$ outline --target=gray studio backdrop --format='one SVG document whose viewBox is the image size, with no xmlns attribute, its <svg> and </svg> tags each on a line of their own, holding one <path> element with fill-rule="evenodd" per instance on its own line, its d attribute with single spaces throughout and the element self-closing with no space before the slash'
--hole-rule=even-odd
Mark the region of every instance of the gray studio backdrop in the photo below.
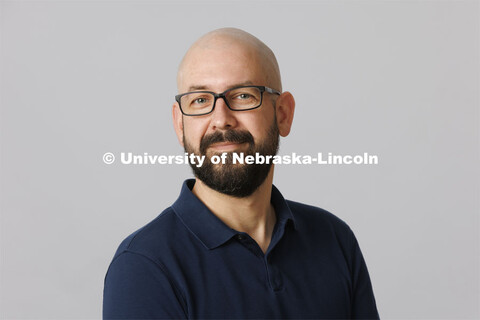
<svg viewBox="0 0 480 320">
<path fill-rule="evenodd" d="M 369 268 L 380 313 L 384 319 L 448 318 L 463 319 L 479 317 L 479 167 L 478 138 L 479 74 L 479 5 L 477 1 L 386 1 L 256 2 L 68 1 L 1 1 L 1 13 L 1 318 L 67 319 L 100 317 L 104 274 L 120 241 L 154 218 L 177 198 L 183 180 L 192 175 L 187 165 L 141 165 L 103 164 L 104 152 L 167 155 L 183 154 L 171 125 L 171 107 L 176 90 L 176 68 L 185 50 L 197 37 L 213 29 L 228 26 L 243 28 L 266 42 L 278 56 L 285 89 L 292 92 L 298 103 L 292 133 L 281 141 L 281 154 L 314 155 L 318 152 L 342 154 L 377 154 L 379 165 L 278 165 L 274 182 L 286 198 L 326 208 L 348 223 L 357 235 Z"/>
</svg>

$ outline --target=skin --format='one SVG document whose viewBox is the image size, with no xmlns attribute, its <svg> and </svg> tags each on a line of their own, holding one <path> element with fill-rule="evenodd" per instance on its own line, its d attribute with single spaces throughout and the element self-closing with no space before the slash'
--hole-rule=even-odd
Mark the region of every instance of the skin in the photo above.
<svg viewBox="0 0 480 320">
<path fill-rule="evenodd" d="M 259 40 L 250 34 L 238 29 L 225 28 L 210 32 L 195 42 L 187 52 L 180 65 L 177 77 L 177 84 L 179 93 L 201 90 L 213 91 L 218 93 L 239 85 L 265 85 L 281 91 L 281 81 L 277 62 L 271 50 Z M 177 102 L 174 103 L 172 112 L 175 131 L 182 147 L 184 137 L 189 144 L 198 150 L 202 137 L 218 130 L 248 130 L 253 136 L 256 143 L 265 139 L 267 135 L 267 130 L 275 119 L 275 114 L 280 135 L 284 137 L 289 134 L 293 119 L 295 104 L 293 96 L 288 92 L 283 92 L 280 96 L 264 93 L 262 107 L 250 111 L 238 112 L 229 110 L 222 98 L 217 101 L 214 111 L 208 115 L 192 117 L 182 115 Z M 258 244 L 265 254 L 268 248 L 276 220 L 274 209 L 270 202 L 274 169 L 273 165 L 268 175 L 260 187 L 250 196 L 243 198 L 231 197 L 211 189 L 198 178 L 192 191 L 215 215 L 231 228 L 249 234 Z M 216 143 L 207 150 L 207 154 L 215 152 L 241 152 L 246 150 L 246 145 L 231 143 Z"/>
</svg>

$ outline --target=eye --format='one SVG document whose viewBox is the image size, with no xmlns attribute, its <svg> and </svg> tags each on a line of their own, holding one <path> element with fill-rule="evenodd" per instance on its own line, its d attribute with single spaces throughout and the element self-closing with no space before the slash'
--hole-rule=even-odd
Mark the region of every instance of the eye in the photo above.
<svg viewBox="0 0 480 320">
<path fill-rule="evenodd" d="M 243 93 L 237 96 L 239 97 L 237 98 L 242 99 L 250 99 L 251 97 L 251 95 L 246 93 Z"/>
<path fill-rule="evenodd" d="M 197 107 L 200 107 L 208 105 L 212 102 L 213 98 L 214 97 L 211 97 L 206 94 L 190 94 L 192 95 L 188 95 L 187 100 L 189 105 Z"/>
<path fill-rule="evenodd" d="M 233 98 L 237 100 L 250 100 L 254 98 L 255 97 L 251 94 L 247 93 L 239 93 L 237 94 L 236 94 Z"/>
<path fill-rule="evenodd" d="M 192 102 L 192 103 L 197 104 L 202 104 L 207 102 L 208 101 L 204 98 L 200 97 L 201 98 L 194 99 Z"/>
</svg>

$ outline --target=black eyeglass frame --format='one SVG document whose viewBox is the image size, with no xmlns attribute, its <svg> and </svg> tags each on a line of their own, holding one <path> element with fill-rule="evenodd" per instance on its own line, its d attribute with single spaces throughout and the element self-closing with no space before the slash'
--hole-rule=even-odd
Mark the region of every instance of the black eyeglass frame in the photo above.
<svg viewBox="0 0 480 320">
<path fill-rule="evenodd" d="M 273 94 L 281 95 L 281 92 L 271 88 L 264 86 L 258 86 L 251 85 L 247 86 L 240 86 L 228 89 L 221 93 L 217 93 L 210 91 L 194 91 L 181 94 L 175 96 L 175 99 L 178 103 L 181 111 L 183 115 L 190 116 L 200 116 L 212 113 L 216 105 L 217 99 L 222 98 L 229 109 L 233 111 L 247 111 L 252 110 L 258 108 L 262 105 L 263 101 L 263 93 L 265 92 Z M 226 94 L 230 91 L 242 88 L 255 88 L 259 89 L 261 93 L 260 102 L 257 106 L 251 108 L 245 109 L 232 109 L 229 104 L 226 98 Z M 212 108 L 209 112 L 198 114 L 188 114 L 183 111 L 181 104 L 181 97 L 193 93 L 208 93 L 214 95 L 214 100 Z"/>
</svg>

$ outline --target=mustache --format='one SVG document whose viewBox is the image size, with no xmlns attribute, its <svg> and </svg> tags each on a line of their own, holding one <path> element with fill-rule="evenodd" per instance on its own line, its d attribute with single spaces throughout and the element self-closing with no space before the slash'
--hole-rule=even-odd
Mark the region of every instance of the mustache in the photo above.
<svg viewBox="0 0 480 320">
<path fill-rule="evenodd" d="M 229 130 L 222 132 L 218 131 L 206 136 L 201 140 L 200 145 L 200 150 L 201 154 L 205 154 L 208 147 L 215 143 L 223 142 L 244 143 L 249 143 L 252 147 L 254 144 L 254 139 L 251 133 L 247 131 Z"/>
</svg>

